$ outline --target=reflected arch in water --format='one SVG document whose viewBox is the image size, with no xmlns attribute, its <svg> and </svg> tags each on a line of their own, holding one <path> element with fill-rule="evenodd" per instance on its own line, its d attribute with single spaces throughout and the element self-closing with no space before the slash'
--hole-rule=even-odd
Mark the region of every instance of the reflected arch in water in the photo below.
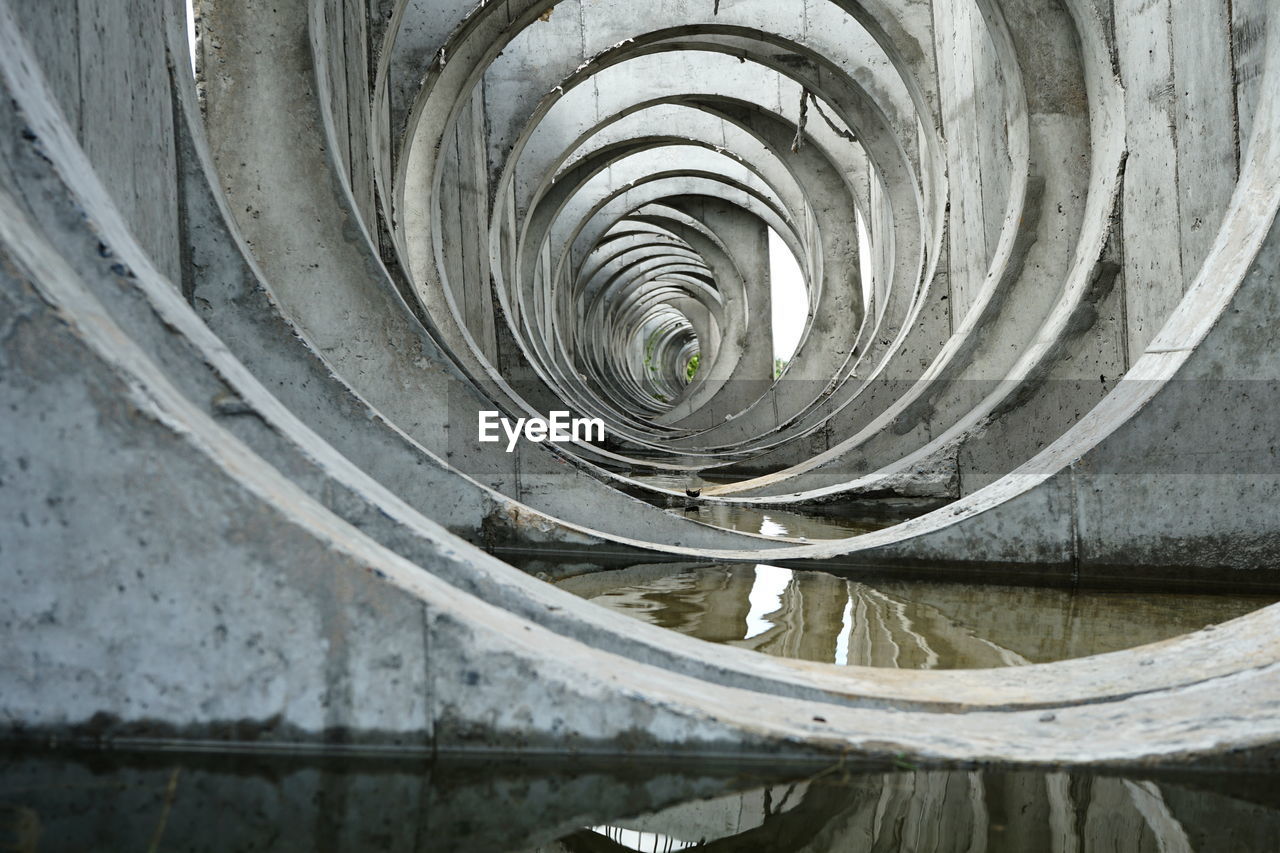
<svg viewBox="0 0 1280 853">
<path fill-rule="evenodd" d="M 1090 656 L 1152 643 L 1242 616 L 1275 601 L 1274 596 L 1220 595 L 982 585 L 937 581 L 908 581 L 886 577 L 857 580 L 822 571 L 797 570 L 768 565 L 644 564 L 622 569 L 587 571 L 558 581 L 558 586 L 603 606 L 650 623 L 711 642 L 729 644 L 775 656 L 844 665 L 909 669 L 978 669 L 1035 664 Z"/>
<path fill-rule="evenodd" d="M 584 760 L 499 763 L 480 761 L 416 762 L 353 754 L 343 759 L 301 756 L 99 753 L 26 756 L 0 753 L 0 844 L 19 850 L 119 850 L 180 849 L 197 853 L 268 849 L 276 853 L 361 853 L 391 850 L 467 853 L 625 853 L 629 850 L 688 850 L 700 853 L 940 853 L 1049 851 L 1151 853 L 1271 853 L 1280 841 L 1280 800 L 1265 776 L 1227 772 L 1099 774 L 989 768 L 921 771 L 836 765 L 799 774 L 763 764 L 641 762 L 629 768 Z"/>
</svg>

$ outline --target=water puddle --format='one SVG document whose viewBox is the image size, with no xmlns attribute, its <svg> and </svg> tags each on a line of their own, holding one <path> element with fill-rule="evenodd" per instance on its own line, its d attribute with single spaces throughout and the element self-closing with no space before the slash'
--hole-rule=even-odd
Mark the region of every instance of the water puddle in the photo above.
<svg viewBox="0 0 1280 853">
<path fill-rule="evenodd" d="M 1078 590 L 924 581 L 853 580 L 818 571 L 802 571 L 767 565 L 656 565 L 583 573 L 557 582 L 565 590 L 628 616 L 704 640 L 737 646 L 772 655 L 829 663 L 911 669 L 987 668 L 1042 663 L 1114 651 L 1166 639 L 1238 617 L 1275 602 L 1277 596 L 1262 596 Z"/>
<path fill-rule="evenodd" d="M 650 485 L 682 493 L 687 488 L 701 488 L 711 485 L 725 485 L 737 482 L 742 478 L 722 477 L 717 477 L 712 474 L 706 473 L 701 475 L 654 473 L 627 473 L 628 478 Z"/>
<path fill-rule="evenodd" d="M 701 505 L 672 511 L 700 522 L 727 529 L 773 537 L 813 541 L 841 539 L 885 528 L 897 523 L 898 519 L 873 518 L 844 518 L 824 517 L 774 509 L 759 509 L 750 507 L 719 505 Z"/>
<path fill-rule="evenodd" d="M 605 762 L 427 762 L 215 755 L 189 756 L 106 752 L 79 756 L 0 754 L 0 849 L 26 851 L 251 851 L 450 851 L 454 853 L 606 853 L 696 851 L 723 853 L 938 853 L 1054 851 L 1249 853 L 1280 850 L 1280 794 L 1270 778 L 1225 770 L 1121 775 L 1033 771 L 831 767 L 787 770 L 765 764 Z"/>
<path fill-rule="evenodd" d="M 732 504 L 679 506 L 679 499 L 656 497 L 650 493 L 634 492 L 636 496 L 690 519 L 721 528 L 772 537 L 813 541 L 843 539 L 885 528 L 945 505 L 948 501 L 931 499 L 874 499 L 852 500 L 840 505 L 796 511 Z M 732 481 L 663 474 L 630 475 L 635 480 L 681 493 L 688 487 L 698 488 L 713 483 L 720 484 Z"/>
</svg>

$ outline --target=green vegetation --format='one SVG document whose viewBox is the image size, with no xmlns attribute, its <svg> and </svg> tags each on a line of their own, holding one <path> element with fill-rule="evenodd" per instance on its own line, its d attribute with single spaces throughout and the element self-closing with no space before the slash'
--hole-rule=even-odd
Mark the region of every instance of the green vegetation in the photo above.
<svg viewBox="0 0 1280 853">
<path fill-rule="evenodd" d="M 690 382 L 696 374 L 698 370 L 700 362 L 700 352 L 694 354 L 687 363 L 686 368 L 686 377 Z"/>
<path fill-rule="evenodd" d="M 773 378 L 777 380 L 788 365 L 790 361 L 780 358 L 775 358 L 774 365 Z"/>
</svg>

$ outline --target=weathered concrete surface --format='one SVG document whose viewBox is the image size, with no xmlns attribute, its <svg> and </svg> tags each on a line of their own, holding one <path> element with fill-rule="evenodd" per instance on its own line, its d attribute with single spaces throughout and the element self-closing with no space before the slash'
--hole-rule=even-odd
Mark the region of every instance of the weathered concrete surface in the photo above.
<svg viewBox="0 0 1280 853">
<path fill-rule="evenodd" d="M 543 655 L 568 640 L 513 620 L 505 641 L 473 621 L 512 619 L 484 606 L 467 617 L 468 599 L 377 546 L 320 508 L 185 399 L 154 364 L 125 338 L 45 241 L 13 213 L 4 219 L 10 315 L 20 324 L 6 336 L 6 402 L 35 419 L 66 406 L 84 406 L 95 415 L 70 419 L 91 426 L 71 436 L 77 456 L 37 454 L 27 443 L 48 440 L 47 434 L 21 421 L 15 458 L 41 460 L 24 475 L 56 487 L 62 467 L 107 480 L 124 472 L 148 472 L 146 499 L 115 520 L 109 536 L 91 536 L 107 503 L 69 513 L 60 490 L 50 491 L 44 515 L 27 519 L 27 531 L 61 522 L 62 563 L 76 570 L 15 582 L 8 622 L 28 625 L 9 665 L 14 689 L 5 693 L 6 715 L 36 727 L 74 727 L 101 713 L 121 717 L 124 733 L 206 736 L 228 722 L 279 718 L 272 736 L 303 738 L 349 730 L 459 746 L 481 733 L 490 747 L 502 744 L 502 732 L 527 744 L 540 725 L 537 716 L 523 718 L 511 695 L 545 696 L 553 681 L 547 665 L 511 666 L 521 630 Z M 186 635 L 205 634 L 214 645 L 235 637 L 265 658 L 241 654 L 192 684 L 164 646 L 147 642 L 178 621 Z M 592 710 L 581 723 L 559 711 L 555 730 L 612 743 L 624 717 L 589 697 L 579 680 L 573 705 Z M 684 724 L 652 730 L 661 741 L 672 737 L 696 748 L 746 748 L 749 741 Z M 74 640 L 81 624 L 129 625 L 133 638 L 93 650 Z M 21 675 L 29 664 L 63 670 L 69 693 L 49 705 L 50 682 Z M 488 717 L 480 708 L 499 697 L 486 691 L 500 671 L 511 677 L 499 688 L 513 716 Z M 25 548 L 46 546 L 40 534 L 19 533 L 17 516 L 6 534 L 23 566 Z M 32 363 L 33 341 L 59 340 L 62 363 Z M 251 627 L 284 620 L 293 626 L 287 646 Z M 398 650 L 387 656 L 386 640 L 375 626 L 398 625 Z M 586 649 L 562 657 L 562 666 L 591 665 Z M 403 678 L 368 680 L 380 667 L 406 671 Z M 76 673 L 116 673 L 110 681 L 76 679 Z M 219 595 L 209 595 L 210 573 L 223 574 Z M 224 574 L 228 565 L 252 585 L 245 589 Z M 172 571 L 172 553 L 183 553 L 182 571 Z M 143 585 L 144 594 L 130 595 L 126 583 Z M 198 482 L 200 502 L 184 500 Z M 257 539 L 270 528 L 270 551 Z M 484 660 L 483 648 L 508 661 Z M 204 652 L 188 645 L 193 665 Z M 203 613 L 203 633 L 189 621 Z M 247 601 L 262 612 L 246 614 Z M 59 601 L 72 612 L 59 616 Z"/>
<path fill-rule="evenodd" d="M 499 53 L 516 69 L 561 39 L 517 35 L 551 9 L 546 1 L 479 5 L 455 29 L 431 26 L 396 48 L 399 27 L 445 7 L 324 2 L 201 4 L 206 140 L 185 65 L 180 5 L 130 4 L 147 27 L 93 30 L 118 57 L 102 64 L 124 122 L 84 121 L 69 69 L 104 50 L 93 41 L 62 53 L 50 34 L 95 25 L 102 9 L 0 2 L 0 71 L 6 96 L 0 131 L 0 393 L 7 439 L 0 457 L 1 717 L 8 733 L 403 745 L 408 748 L 678 752 L 1118 764 L 1202 757 L 1276 745 L 1280 666 L 1276 608 L 1150 647 L 1006 672 L 912 673 L 767 660 L 744 649 L 716 649 L 597 610 L 486 555 L 462 539 L 648 551 L 666 557 L 1001 569 L 1034 579 L 1273 587 L 1280 534 L 1275 418 L 1280 118 L 1276 90 L 1250 76 L 1280 52 L 1262 33 L 1277 4 L 1246 4 L 1169 19 L 1170 63 L 1184 84 L 1171 113 L 1185 130 L 1224 120 L 1203 94 L 1231 82 L 1230 120 L 1251 128 L 1247 141 L 1176 137 L 1180 220 L 1176 253 L 1186 293 L 1141 301 L 1130 285 L 1148 273 L 1123 249 L 1173 253 L 1137 210 L 1166 191 L 1167 170 L 1121 167 L 1162 118 L 1146 82 L 1165 79 L 1113 31 L 1138 24 L 1082 0 L 1044 11 L 1013 0 L 922 12 L 921 4 L 838 4 L 853 39 L 781 25 L 771 3 L 738 3 L 732 21 L 701 7 L 686 28 L 657 31 L 639 14 L 595 20 L 602 44 L 575 43 L 510 103 L 487 73 Z M 951 462 L 997 478 L 950 507 L 884 531 L 814 546 L 712 528 L 630 498 L 610 485 L 666 497 L 604 467 L 690 473 L 776 453 L 803 461 L 856 444 L 879 449 L 860 471 L 887 480 L 961 436 L 967 453 Z M 732 335 L 760 320 L 763 224 L 774 226 L 801 260 L 815 316 L 796 369 L 812 387 L 771 391 L 757 412 L 707 424 L 734 408 L 679 376 L 697 341 L 708 340 L 707 365 L 756 374 L 764 345 Z M 517 414 L 551 402 L 588 412 L 596 400 L 611 407 L 623 434 L 615 444 L 488 453 L 456 437 L 483 407 Z M 634 61 L 660 66 L 672 55 L 728 70 L 706 85 L 655 74 L 650 92 L 603 91 L 576 115 L 554 109 Z M 1044 387 L 1124 364 L 1129 373 L 1091 409 L 1062 407 Z M 684 413 L 628 413 L 626 402 L 646 389 L 644 357 Z M 695 110 L 712 119 L 688 137 L 640 120 L 649 105 Z M 587 135 L 623 124 L 687 158 L 682 164 Z M 850 491 L 850 477 L 792 497 L 782 477 L 769 505 L 828 499 Z M 492 159 L 537 138 L 540 167 L 528 176 Z M 880 377 L 936 377 L 945 393 L 885 393 Z M 604 246 L 640 225 L 644 262 L 617 262 Z M 875 43 L 874 68 L 860 74 L 843 50 Z M 894 414 L 920 402 L 929 410 L 907 430 Z M 577 287 L 598 296 L 599 313 L 577 312 Z M 771 92 L 734 91 L 733 81 L 770 81 Z M 556 32 L 584 28 L 556 8 Z M 998 384 L 990 395 L 963 385 L 978 378 Z M 569 193 L 553 186 L 580 163 Z"/>
<path fill-rule="evenodd" d="M 450 467 L 477 479 L 541 513 L 606 528 L 625 538 L 647 522 L 652 538 L 684 546 L 719 547 L 750 543 L 714 530 L 687 524 L 607 488 L 581 469 L 587 463 L 557 458 L 543 446 L 522 445 L 518 454 L 506 454 L 500 446 L 475 444 L 476 411 L 487 407 L 425 328 L 412 317 L 371 248 L 368 235 L 351 221 L 350 197 L 340 176 L 333 172 L 323 141 L 328 124 L 322 111 L 285 108 L 302 91 L 310 91 L 311 55 L 301 45 L 289 52 L 267 46 L 296 39 L 306 28 L 305 3 L 290 13 L 287 7 L 236 10 L 223 5 L 209 22 L 211 32 L 228 34 L 212 41 L 210 62 L 221 70 L 207 84 L 208 117 L 219 169 L 241 228 L 282 309 L 334 371 L 384 417 Z M 287 148 L 279 140 L 300 136 L 313 139 L 313 146 Z M 299 220 L 297 210 L 315 210 L 323 215 Z M 316 182 L 316 174 L 327 175 L 331 182 Z M 238 86 L 236 72 L 246 76 Z"/>
<path fill-rule="evenodd" d="M 173 115 L 166 57 L 166 15 L 175 7 L 166 0 L 122 4 L 108 0 L 13 0 L 14 13 L 37 54 L 61 59 L 47 63 L 49 86 L 89 158 L 142 245 L 146 248 L 159 269 L 175 283 L 183 282 L 185 273 L 174 188 L 176 181 L 176 154 L 173 144 Z"/>
</svg>

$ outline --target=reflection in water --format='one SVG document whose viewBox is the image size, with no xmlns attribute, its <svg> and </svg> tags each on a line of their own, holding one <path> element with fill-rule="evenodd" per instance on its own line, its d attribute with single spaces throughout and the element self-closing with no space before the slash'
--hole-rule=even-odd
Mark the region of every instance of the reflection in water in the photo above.
<svg viewBox="0 0 1280 853">
<path fill-rule="evenodd" d="M 736 504 L 701 504 L 670 510 L 687 518 L 717 527 L 768 536 L 812 541 L 842 539 L 882 529 L 944 505 L 948 501 L 898 498 L 855 501 L 836 507 L 829 507 L 824 511 L 794 512 L 770 507 L 766 509 Z M 734 481 L 666 474 L 630 475 L 632 479 L 681 493 L 687 488 L 700 488 Z M 663 505 L 662 501 L 653 499 L 656 505 Z"/>
<path fill-rule="evenodd" d="M 873 585 L 820 572 L 792 570 L 768 565 L 746 566 L 704 565 L 682 568 L 666 565 L 649 565 L 579 575 L 560 581 L 559 586 L 584 598 L 650 623 L 713 642 L 730 644 L 778 656 L 844 664 L 916 669 L 986 668 L 1040 663 L 1119 650 L 1172 637 L 1241 616 L 1273 602 L 1275 597 L 1107 592 L 917 581 L 878 581 Z"/>
<path fill-rule="evenodd" d="M 774 787 L 669 810 L 622 825 L 705 832 L 696 845 L 661 847 L 662 832 L 639 833 L 640 847 L 615 840 L 626 837 L 591 829 L 541 849 L 539 853 L 586 853 L 623 850 L 782 851 L 919 851 L 923 853 L 952 853 L 1018 851 L 1146 851 L 1162 853 L 1221 850 L 1250 851 L 1276 849 L 1276 813 L 1253 803 L 1233 813 L 1229 799 L 1207 790 L 1213 780 L 1198 780 L 1189 788 L 1137 779 L 1076 776 L 1058 773 L 938 772 L 849 777 L 836 781 L 818 780 Z M 1253 820 L 1266 812 L 1265 824 L 1239 825 L 1232 820 Z"/>
<path fill-rule="evenodd" d="M 745 506 L 699 505 L 678 510 L 684 517 L 715 526 L 750 533 L 758 533 L 766 536 L 815 541 L 841 539 L 879 530 L 897 523 L 899 519 L 877 518 L 831 518 L 803 514 L 770 508 L 766 510 Z"/>
<path fill-rule="evenodd" d="M 670 853 L 698 846 L 699 842 L 685 841 L 677 839 L 659 832 L 650 832 L 617 826 L 601 826 L 591 828 L 590 833 L 602 836 L 625 850 L 642 851 L 642 853 Z"/>
<path fill-rule="evenodd" d="M 1138 853 L 1247 853 L 1280 849 L 1280 798 L 1267 777 L 1234 773 L 1122 776 L 993 770 L 873 771 L 833 767 L 817 774 L 762 765 L 530 762 L 507 764 L 317 759 L 100 753 L 82 758 L 52 755 L 0 755 L 0 849 L 30 851 L 99 850 L 268 851 L 456 851 L 460 853 L 621 853 L 628 851 L 720 851 L 727 853 L 835 853 L 842 850 L 910 853 L 1134 851 Z"/>
<path fill-rule="evenodd" d="M 678 492 L 682 492 L 687 488 L 703 488 L 714 485 L 727 485 L 738 481 L 742 478 L 725 477 L 719 478 L 709 472 L 705 472 L 701 475 L 693 474 L 646 473 L 631 473 L 624 475 L 629 478 L 653 486 Z"/>
</svg>

